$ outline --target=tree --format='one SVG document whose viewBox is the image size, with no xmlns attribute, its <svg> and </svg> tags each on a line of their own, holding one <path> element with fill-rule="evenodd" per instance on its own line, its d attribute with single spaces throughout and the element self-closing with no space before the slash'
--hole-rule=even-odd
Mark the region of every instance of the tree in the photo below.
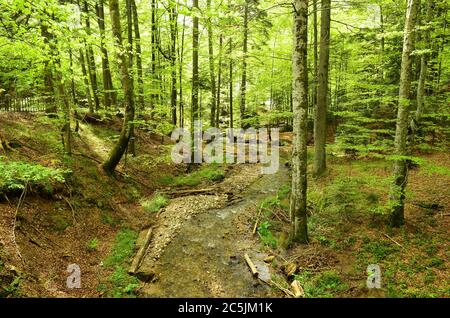
<svg viewBox="0 0 450 318">
<path fill-rule="evenodd" d="M 53 53 L 49 50 L 47 51 L 51 54 L 47 54 L 44 60 L 44 66 L 43 70 L 45 93 L 45 100 L 48 105 L 46 108 L 46 112 L 50 113 L 52 112 L 56 112 L 57 110 L 54 99 L 54 86 L 52 70 L 52 59 Z M 48 30 L 48 25 L 41 25 L 41 34 L 44 40 L 45 47 L 46 45 L 48 48 L 53 36 Z"/>
<path fill-rule="evenodd" d="M 294 44 L 292 68 L 293 84 L 293 132 L 294 136 L 292 158 L 292 185 L 290 201 L 291 239 L 293 242 L 306 243 L 308 242 L 306 205 L 307 201 L 307 127 L 308 93 L 307 43 L 308 0 L 295 0 L 294 5 Z"/>
<path fill-rule="evenodd" d="M 242 78 L 240 94 L 240 113 L 241 127 L 243 121 L 245 117 L 246 105 L 246 98 L 247 76 L 247 65 L 248 43 L 248 38 L 249 28 L 248 24 L 249 8 L 249 0 L 245 0 L 244 9 L 244 16 L 243 25 L 244 29 L 243 42 L 242 70 Z"/>
<path fill-rule="evenodd" d="M 102 61 L 103 94 L 104 105 L 107 109 L 112 106 L 117 108 L 117 100 L 116 93 L 114 89 L 110 67 L 108 52 L 105 45 L 105 25 L 104 4 L 104 0 L 98 0 L 96 7 L 97 19 L 100 32 L 100 46 Z"/>
<path fill-rule="evenodd" d="M 151 5 L 151 65 L 152 87 L 151 86 L 152 91 L 151 98 L 152 120 L 154 111 L 158 98 L 159 94 L 154 92 L 156 90 L 157 78 L 156 70 L 157 66 L 157 62 L 156 59 L 158 47 L 157 38 L 157 24 L 156 17 L 157 5 L 156 0 L 152 0 Z"/>
<path fill-rule="evenodd" d="M 65 153 L 70 156 L 72 153 L 72 144 L 71 121 L 71 105 L 64 86 L 63 75 L 61 69 L 61 63 L 60 54 L 57 47 L 57 40 L 52 32 L 51 32 L 46 23 L 41 23 L 41 33 L 44 38 L 45 47 L 48 52 L 48 54 L 54 62 L 55 83 L 57 96 L 63 107 L 63 124 L 61 131 L 62 141 Z M 56 105 L 54 105 L 52 110 L 57 111 Z M 51 67 L 52 63 L 49 63 L 47 67 Z"/>
<path fill-rule="evenodd" d="M 222 73 L 222 68 L 223 40 L 223 36 L 224 35 L 220 34 L 219 43 L 219 53 L 218 70 L 217 91 L 216 106 L 215 113 L 216 117 L 215 121 L 217 129 L 220 125 L 219 118 L 221 110 L 220 104 L 221 102 L 221 93 Z"/>
<path fill-rule="evenodd" d="M 93 98 L 95 106 L 95 111 L 99 110 L 100 104 L 100 99 L 99 101 L 98 90 L 97 75 L 94 52 L 89 38 L 88 41 L 85 41 L 86 57 L 88 68 L 87 68 L 90 80 L 90 83 L 92 87 Z M 85 26 L 87 37 L 90 37 L 92 32 L 90 22 L 88 0 L 83 0 L 83 7 Z"/>
<path fill-rule="evenodd" d="M 192 84 L 191 107 L 191 135 L 194 136 L 195 123 L 199 118 L 199 66 L 198 62 L 199 56 L 199 16 L 198 18 L 199 0 L 193 0 L 193 11 L 194 15 L 193 20 L 193 28 L 192 39 L 193 43 L 192 60 Z M 193 147 L 192 148 L 192 158 L 193 160 L 198 150 L 194 148 L 194 138 L 192 138 Z"/>
<path fill-rule="evenodd" d="M 138 87 L 137 91 L 138 97 L 138 110 L 142 111 L 145 105 L 144 90 L 143 69 L 142 62 L 142 58 L 141 39 L 139 25 L 139 18 L 136 4 L 135 0 L 131 0 L 131 3 L 133 15 L 132 18 L 134 26 L 135 44 L 136 70 L 137 68 L 137 81 Z"/>
<path fill-rule="evenodd" d="M 313 61 L 314 65 L 312 87 L 312 107 L 316 108 L 317 102 L 317 92 L 318 70 L 318 42 L 317 21 L 317 0 L 313 0 L 313 48 L 314 46 L 313 53 Z"/>
<path fill-rule="evenodd" d="M 214 128 L 217 124 L 215 123 L 216 115 L 216 89 L 215 68 L 214 64 L 213 33 L 212 20 L 209 16 L 207 23 L 208 35 L 208 40 L 209 62 L 210 71 L 211 93 L 211 110 L 210 125 Z M 211 0 L 207 0 L 207 4 L 208 14 L 211 14 Z"/>
<path fill-rule="evenodd" d="M 416 22 L 420 0 L 408 0 L 405 25 L 404 30 L 402 59 L 401 65 L 400 82 L 396 130 L 394 145 L 394 152 L 396 157 L 394 162 L 393 183 L 391 187 L 389 201 L 390 199 L 390 222 L 391 226 L 398 227 L 404 223 L 404 207 L 405 191 L 408 173 L 407 160 L 408 151 L 407 147 L 408 125 L 409 110 L 411 101 L 411 92 L 412 58 L 411 54 L 415 46 L 415 30 Z"/>
<path fill-rule="evenodd" d="M 183 17 L 183 21 L 181 39 L 180 44 L 178 48 L 179 54 L 179 87 L 179 125 L 180 127 L 184 127 L 184 112 L 183 91 L 183 68 L 184 54 L 185 32 L 185 27 L 186 21 L 185 17 Z"/>
<path fill-rule="evenodd" d="M 414 126 L 417 125 L 424 111 L 424 100 L 425 92 L 426 80 L 428 73 L 428 67 L 429 53 L 422 53 L 420 61 L 420 72 L 418 85 L 417 90 L 417 107 L 415 117 L 415 122 Z M 427 3 L 427 9 L 426 20 L 428 24 L 431 23 L 433 17 L 432 12 L 434 4 L 434 0 L 429 0 Z M 429 25 L 425 33 L 424 38 L 425 50 L 429 49 L 431 43 Z"/>
<path fill-rule="evenodd" d="M 313 174 L 317 178 L 324 173 L 326 169 L 326 148 L 327 126 L 328 89 L 329 63 L 330 24 L 331 19 L 330 12 L 330 0 L 322 0 L 321 12 L 320 57 L 318 71 L 317 103 L 314 120 L 314 151 Z"/>
<path fill-rule="evenodd" d="M 178 26 L 177 21 L 178 13 L 177 15 L 176 5 L 171 3 L 169 16 L 170 30 L 171 45 L 170 46 L 170 56 L 171 78 L 171 113 L 172 123 L 175 127 L 177 123 L 177 71 L 176 64 L 177 56 L 176 58 L 177 32 Z"/>
<path fill-rule="evenodd" d="M 229 52 L 228 50 L 229 56 L 229 118 L 230 122 L 229 124 L 229 128 L 234 128 L 233 120 L 233 67 L 234 69 L 233 62 L 232 53 L 233 41 L 231 36 L 229 39 Z"/>
<path fill-rule="evenodd" d="M 117 49 L 117 54 L 120 70 L 120 75 L 125 101 L 125 115 L 119 139 L 110 153 L 108 157 L 102 165 L 104 171 L 109 174 L 113 173 L 120 161 L 128 146 L 129 140 L 133 134 L 134 126 L 133 122 L 135 114 L 133 86 L 133 82 L 128 67 L 129 64 L 125 48 L 124 48 L 122 40 L 122 34 L 120 21 L 119 0 L 109 0 L 109 5 L 112 27 L 112 31 Z"/>
<path fill-rule="evenodd" d="M 127 37 L 128 41 L 127 45 L 128 51 L 128 62 L 129 64 L 128 69 L 130 73 L 130 79 L 134 84 L 133 60 L 134 56 L 133 47 L 133 7 L 134 5 L 132 0 L 126 0 L 126 10 L 127 32 Z M 136 156 L 136 151 L 134 131 L 132 131 L 130 137 L 128 148 L 128 152 L 134 156 Z M 134 97 L 134 90 L 133 95 Z M 135 107 L 136 109 L 136 104 Z"/>
<path fill-rule="evenodd" d="M 87 72 L 85 60 L 84 53 L 82 49 L 80 49 L 79 52 L 79 61 L 82 71 L 83 78 L 85 87 L 86 87 L 86 97 L 88 105 L 89 112 L 92 113 L 94 112 L 94 108 L 92 99 L 90 86 L 89 84 L 89 80 Z"/>
</svg>

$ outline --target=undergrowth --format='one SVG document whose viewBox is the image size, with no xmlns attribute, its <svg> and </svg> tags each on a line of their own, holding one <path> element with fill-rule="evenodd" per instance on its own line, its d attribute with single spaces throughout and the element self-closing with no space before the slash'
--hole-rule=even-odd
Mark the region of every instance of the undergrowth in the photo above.
<svg viewBox="0 0 450 318">
<path fill-rule="evenodd" d="M 100 284 L 98 288 L 101 291 L 107 291 L 106 294 L 109 297 L 121 298 L 122 297 L 137 297 L 137 290 L 142 286 L 136 277 L 130 276 L 127 272 L 128 261 L 134 255 L 135 243 L 138 236 L 137 232 L 129 229 L 121 229 L 116 236 L 114 245 L 110 254 L 103 263 L 105 267 L 114 269 L 112 273 L 109 277 L 106 283 Z"/>
<path fill-rule="evenodd" d="M 167 205 L 169 201 L 166 197 L 160 194 L 156 194 L 152 199 L 143 201 L 142 204 L 143 210 L 149 213 L 151 213 L 158 212 L 159 210 Z"/>
<path fill-rule="evenodd" d="M 215 182 L 223 180 L 225 176 L 225 172 L 224 167 L 217 164 L 210 164 L 201 166 L 199 170 L 194 171 L 186 175 L 179 176 L 165 175 L 160 178 L 159 181 L 161 184 L 169 186 L 196 186 L 204 182 Z"/>
<path fill-rule="evenodd" d="M 71 172 L 69 170 L 48 168 L 38 164 L 33 164 L 25 162 L 15 161 L 3 161 L 0 156 L 0 192 L 12 192 L 25 189 L 26 186 L 40 190 L 41 189 L 49 193 L 53 192 L 53 187 L 55 183 L 64 183 L 67 175 Z"/>
</svg>

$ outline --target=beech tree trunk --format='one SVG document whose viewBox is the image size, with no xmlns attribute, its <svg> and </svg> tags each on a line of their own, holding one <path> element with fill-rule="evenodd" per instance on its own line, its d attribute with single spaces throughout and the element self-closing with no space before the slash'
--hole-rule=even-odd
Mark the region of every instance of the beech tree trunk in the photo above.
<svg viewBox="0 0 450 318">
<path fill-rule="evenodd" d="M 215 122 L 216 116 L 216 89 L 214 60 L 213 39 L 213 35 L 212 22 L 210 17 L 207 22 L 208 38 L 209 61 L 210 74 L 211 88 L 211 109 L 210 124 L 212 128 L 216 126 Z M 209 13 L 211 9 L 211 0 L 207 0 L 207 7 Z"/>
<path fill-rule="evenodd" d="M 246 105 L 246 95 L 247 73 L 247 65 L 248 43 L 248 15 L 249 7 L 248 0 L 246 0 L 245 4 L 244 13 L 244 19 L 243 23 L 244 29 L 243 50 L 242 65 L 242 78 L 240 94 L 240 116 L 241 126 L 242 128 L 242 123 L 245 117 Z"/>
<path fill-rule="evenodd" d="M 175 127 L 177 123 L 177 79 L 176 60 L 177 26 L 177 19 L 178 15 L 174 4 L 170 9 L 170 25 L 171 47 L 170 51 L 171 79 L 171 114 L 172 123 Z"/>
<path fill-rule="evenodd" d="M 134 57 L 133 44 L 133 0 L 126 0 L 126 9 L 127 31 L 127 35 L 128 41 L 127 45 L 128 51 L 128 64 L 129 62 L 128 70 L 130 74 L 131 81 L 134 83 L 133 61 Z M 128 148 L 128 152 L 134 156 L 136 156 L 136 145 L 135 140 L 134 131 L 132 131 L 130 137 Z M 134 96 L 134 90 L 133 93 Z M 136 104 L 135 107 L 136 109 Z"/>
<path fill-rule="evenodd" d="M 94 109 L 92 99 L 91 92 L 88 75 L 87 73 L 85 60 L 84 53 L 82 49 L 80 49 L 79 52 L 79 61 L 81 68 L 83 76 L 83 80 L 86 87 L 86 95 L 89 111 L 92 114 Z"/>
<path fill-rule="evenodd" d="M 230 121 L 229 128 L 233 128 L 233 79 L 233 60 L 231 55 L 232 53 L 232 39 L 230 36 L 229 43 L 229 107 Z"/>
<path fill-rule="evenodd" d="M 135 56 L 136 60 L 137 78 L 138 87 L 137 91 L 138 95 L 138 110 L 143 110 L 145 105 L 144 90 L 143 74 L 142 57 L 141 41 L 139 25 L 139 21 L 136 4 L 135 0 L 131 0 L 131 4 L 133 13 L 133 18 L 132 16 L 134 26 L 135 42 Z"/>
<path fill-rule="evenodd" d="M 399 97 L 397 119 L 395 140 L 394 145 L 396 158 L 393 171 L 394 181 L 391 187 L 390 196 L 390 224 L 394 227 L 398 227 L 404 223 L 404 208 L 405 190 L 407 182 L 407 159 L 404 157 L 408 155 L 407 144 L 409 108 L 411 101 L 410 91 L 411 89 L 411 74 L 413 57 L 411 55 L 415 46 L 415 28 L 418 10 L 420 4 L 420 0 L 408 0 L 404 33 L 400 81 Z"/>
<path fill-rule="evenodd" d="M 62 103 L 63 109 L 63 126 L 61 130 L 63 144 L 65 153 L 70 156 L 72 153 L 72 144 L 71 121 L 71 104 L 66 92 L 63 81 L 63 78 L 61 70 L 61 64 L 58 56 L 55 64 L 56 64 L 55 78 L 57 82 L 57 86 L 56 84 L 59 99 Z"/>
<path fill-rule="evenodd" d="M 61 129 L 61 134 L 64 150 L 67 155 L 71 155 L 72 151 L 72 145 L 71 124 L 70 120 L 71 116 L 71 105 L 69 97 L 66 92 L 64 85 L 63 78 L 61 70 L 61 63 L 56 41 L 54 35 L 48 28 L 45 24 L 41 24 L 41 33 L 44 38 L 44 42 L 48 51 L 48 56 L 51 56 L 54 61 L 54 65 L 55 83 L 58 100 L 61 102 L 63 114 L 63 125 Z M 51 67 L 51 63 L 49 63 L 47 67 Z M 51 110 L 57 111 L 55 108 Z"/>
<path fill-rule="evenodd" d="M 184 54 L 185 32 L 185 15 L 183 18 L 183 22 L 181 38 L 181 44 L 179 47 L 179 118 L 180 116 L 179 123 L 180 127 L 184 127 L 184 111 L 183 90 L 183 68 Z"/>
<path fill-rule="evenodd" d="M 191 124 L 192 146 L 192 162 L 193 164 L 195 154 L 197 153 L 198 149 L 195 149 L 194 138 L 194 122 L 200 119 L 199 108 L 199 66 L 198 62 L 199 56 L 199 19 L 196 14 L 193 19 L 193 33 L 192 37 L 193 41 L 192 70 L 192 84 L 191 107 Z M 198 10 L 199 6 L 199 0 L 193 0 L 193 10 Z"/>
<path fill-rule="evenodd" d="M 321 11 L 321 28 L 320 51 L 320 57 L 318 69 L 318 79 L 317 102 L 314 121 L 314 152 L 313 173 L 314 177 L 319 177 L 326 171 L 326 145 L 327 127 L 326 122 L 327 118 L 328 96 L 329 59 L 330 27 L 330 0 L 322 0 Z"/>
<path fill-rule="evenodd" d="M 157 8 L 156 0 L 152 0 L 151 5 L 151 56 L 152 84 L 151 88 L 154 92 L 157 88 L 157 75 L 156 73 L 157 63 L 156 59 L 158 47 L 157 40 L 156 12 Z M 151 98 L 151 104 L 150 106 L 152 111 L 151 112 L 153 119 L 153 112 L 155 108 L 156 103 L 158 99 L 158 94 L 153 92 L 152 91 Z"/>
<path fill-rule="evenodd" d="M 93 96 L 93 100 L 95 105 L 95 112 L 100 108 L 100 101 L 99 99 L 96 69 L 96 67 L 93 49 L 91 44 L 87 42 L 86 49 L 86 56 L 88 68 L 88 71 L 90 79 L 90 83 L 92 87 Z M 89 9 L 87 0 L 83 0 L 83 9 L 85 16 L 85 26 L 87 35 L 90 36 L 91 34 L 91 30 L 89 14 Z"/>
<path fill-rule="evenodd" d="M 314 79 L 313 77 L 312 98 L 312 103 L 311 107 L 315 108 L 317 104 L 317 93 L 318 71 L 318 40 L 317 19 L 317 0 L 313 0 L 313 58 L 314 68 L 313 73 Z"/>
<path fill-rule="evenodd" d="M 126 51 L 123 46 L 120 21 L 119 0 L 109 0 L 109 4 L 113 35 L 115 39 L 115 43 L 118 47 L 118 59 L 120 70 L 120 76 L 125 99 L 125 114 L 123 124 L 119 138 L 119 139 L 106 160 L 102 165 L 102 167 L 106 173 L 111 174 L 113 173 L 120 161 L 128 146 L 130 138 L 133 134 L 134 126 L 132 122 L 134 120 L 135 112 L 133 90 L 133 82 L 128 69 L 128 61 Z"/>
<path fill-rule="evenodd" d="M 96 5 L 96 9 L 98 20 L 98 24 L 100 32 L 100 47 L 102 58 L 102 69 L 103 87 L 103 91 L 104 107 L 107 108 L 116 107 L 117 101 L 116 94 L 114 90 L 111 73 L 108 52 L 105 45 L 105 27 L 104 4 L 103 0 L 98 0 L 98 2 Z"/>
<path fill-rule="evenodd" d="M 56 113 L 57 110 L 54 97 L 55 92 L 54 85 L 52 67 L 52 59 L 53 53 L 49 48 L 49 53 L 47 57 L 44 62 L 44 79 L 45 95 L 46 109 L 46 113 Z M 44 44 L 49 47 L 50 45 L 50 41 L 53 39 L 53 35 L 49 31 L 47 25 L 41 24 L 41 34 L 44 40 Z"/>
<path fill-rule="evenodd" d="M 220 124 L 220 115 L 221 109 L 220 105 L 221 97 L 221 92 L 222 72 L 222 58 L 223 40 L 223 36 L 221 33 L 219 41 L 219 52 L 218 73 L 218 81 L 217 88 L 216 109 L 216 120 L 215 118 L 216 127 L 219 128 Z"/>
<path fill-rule="evenodd" d="M 429 54 L 425 53 L 421 55 L 420 68 L 420 72 L 417 91 L 417 107 L 416 111 L 415 118 L 414 130 L 416 130 L 421 117 L 424 111 L 424 98 L 425 94 L 426 80 L 428 72 L 428 64 Z M 432 21 L 432 11 L 434 0 L 429 0 L 427 4 L 427 9 L 426 22 L 428 23 Z M 424 45 L 425 50 L 430 48 L 430 31 L 428 28 L 425 32 L 424 41 L 425 47 Z"/>
<path fill-rule="evenodd" d="M 293 76 L 293 132 L 294 136 L 292 158 L 292 185 L 290 201 L 291 237 L 292 242 L 304 243 L 308 242 L 306 206 L 307 208 L 307 127 L 308 105 L 308 82 L 307 49 L 308 0 L 295 0 L 294 5 L 294 41 L 293 64 L 292 68 Z"/>
</svg>

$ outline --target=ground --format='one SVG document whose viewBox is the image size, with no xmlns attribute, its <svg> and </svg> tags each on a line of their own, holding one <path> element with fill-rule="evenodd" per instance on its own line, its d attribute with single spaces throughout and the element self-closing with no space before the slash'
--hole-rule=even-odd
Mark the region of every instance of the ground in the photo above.
<svg viewBox="0 0 450 318">
<path fill-rule="evenodd" d="M 79 133 L 74 136 L 74 154 L 71 159 L 62 154 L 59 134 L 55 129 L 57 121 L 41 115 L 1 113 L 0 129 L 14 150 L 1 153 L 6 161 L 23 161 L 54 169 L 68 169 L 66 182 L 54 184 L 51 191 L 29 186 L 29 191 L 0 191 L 0 296 L 93 297 L 289 297 L 290 283 L 298 279 L 307 297 L 450 297 L 448 268 L 450 156 L 444 151 L 419 155 L 428 162 L 410 171 L 406 208 L 406 225 L 399 229 L 388 229 L 383 208 L 387 201 L 391 163 L 383 160 L 355 159 L 329 156 L 328 174 L 319 180 L 309 180 L 309 245 L 288 246 L 288 214 L 290 134 L 283 134 L 282 161 L 279 172 L 273 175 L 261 175 L 261 165 L 203 165 L 192 168 L 170 162 L 170 139 L 138 130 L 137 157 L 128 156 L 121 164 L 115 177 L 108 177 L 99 172 L 98 165 L 105 157 L 117 137 L 120 126 L 120 118 L 98 123 L 81 123 Z M 126 273 L 148 227 L 153 227 L 152 241 L 139 270 L 150 279 L 143 281 Z M 382 290 L 368 290 L 366 268 L 370 264 L 377 264 L 381 267 Z M 81 267 L 82 289 L 67 289 L 68 264 L 77 264 Z M 260 271 L 259 280 L 252 276 L 243 257 L 246 252 Z M 259 229 L 254 234 L 255 222 Z"/>
</svg>

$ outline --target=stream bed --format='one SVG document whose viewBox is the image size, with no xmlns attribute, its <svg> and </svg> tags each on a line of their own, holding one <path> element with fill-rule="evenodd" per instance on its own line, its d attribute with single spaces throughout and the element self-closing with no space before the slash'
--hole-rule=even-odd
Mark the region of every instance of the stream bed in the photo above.
<svg viewBox="0 0 450 318">
<path fill-rule="evenodd" d="M 261 201 L 267 197 L 275 195 L 279 189 L 289 181 L 288 169 L 281 164 L 278 173 L 270 175 L 260 175 L 247 187 L 238 193 L 239 198 L 236 202 L 224 207 L 210 209 L 205 212 L 193 215 L 183 222 L 177 234 L 164 249 L 160 256 L 152 265 L 155 276 L 154 282 L 146 283 L 143 289 L 143 297 L 267 297 L 274 296 L 273 292 L 269 286 L 261 281 L 269 281 L 271 276 L 270 269 L 262 260 L 268 255 L 263 253 L 261 243 L 252 233 L 254 221 L 255 209 Z M 260 272 L 259 276 L 261 280 L 253 277 L 243 257 L 245 253 L 249 254 Z M 260 166 L 254 165 L 251 169 L 258 169 L 253 172 L 258 176 Z"/>
</svg>

